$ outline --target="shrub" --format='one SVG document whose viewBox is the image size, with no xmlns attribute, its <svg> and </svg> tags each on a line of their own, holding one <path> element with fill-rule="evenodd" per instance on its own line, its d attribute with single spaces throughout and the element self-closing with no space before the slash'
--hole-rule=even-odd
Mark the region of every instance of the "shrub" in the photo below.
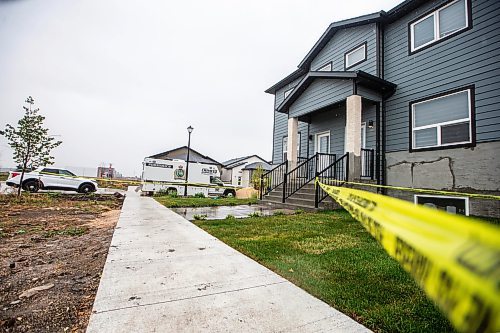
<svg viewBox="0 0 500 333">
<path fill-rule="evenodd" d="M 282 216 L 286 214 L 282 211 L 278 210 L 274 212 L 273 215 L 274 216 Z"/>
<path fill-rule="evenodd" d="M 229 213 L 226 217 L 226 219 L 235 219 L 235 216 L 230 214 Z"/>
<path fill-rule="evenodd" d="M 200 214 L 196 214 L 192 217 L 196 220 L 206 220 L 207 216 L 208 215 L 203 214 L 199 215 Z"/>
<path fill-rule="evenodd" d="M 261 213 L 260 213 L 256 211 L 254 213 L 253 211 L 250 215 L 249 213 L 249 217 L 258 217 L 262 216 Z"/>
<path fill-rule="evenodd" d="M 294 213 L 294 214 L 299 215 L 305 213 L 305 211 L 301 209 L 296 209 Z"/>
<path fill-rule="evenodd" d="M 193 196 L 196 198 L 205 198 L 205 197 L 204 193 L 200 192 L 198 193 L 197 193 Z"/>
</svg>

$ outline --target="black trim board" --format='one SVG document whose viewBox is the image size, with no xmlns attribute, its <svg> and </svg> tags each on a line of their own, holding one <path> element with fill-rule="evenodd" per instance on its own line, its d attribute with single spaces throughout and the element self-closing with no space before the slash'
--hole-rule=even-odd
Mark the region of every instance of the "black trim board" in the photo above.
<svg viewBox="0 0 500 333">
<path fill-rule="evenodd" d="M 457 0 L 449 0 L 444 3 L 437 6 L 421 15 L 408 23 L 407 30 L 408 35 L 407 38 L 408 51 L 408 55 L 413 55 L 436 45 L 458 35 L 467 31 L 473 28 L 472 13 L 472 6 L 470 0 L 465 0 L 466 4 L 468 26 L 457 31 L 451 34 L 437 40 L 427 45 L 412 51 L 411 43 L 412 39 L 411 29 L 411 25 L 420 20 L 431 13 L 435 12 L 453 2 Z"/>
<path fill-rule="evenodd" d="M 430 151 L 450 149 L 458 148 L 463 147 L 476 147 L 476 141 L 475 102 L 475 85 L 467 85 L 451 90 L 444 91 L 433 95 L 428 96 L 409 102 L 409 118 L 408 122 L 409 126 L 408 128 L 409 134 L 409 152 L 411 153 L 415 152 Z M 470 112 L 471 136 L 471 143 L 454 144 L 424 148 L 413 148 L 413 134 L 412 111 L 412 105 L 418 103 L 445 96 L 459 92 L 466 91 L 470 89 L 470 104 L 471 108 Z"/>
</svg>

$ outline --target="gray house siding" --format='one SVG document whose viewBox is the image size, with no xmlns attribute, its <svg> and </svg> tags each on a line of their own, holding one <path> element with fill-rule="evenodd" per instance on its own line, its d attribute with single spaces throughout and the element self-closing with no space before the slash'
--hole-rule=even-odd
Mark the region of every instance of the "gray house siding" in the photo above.
<svg viewBox="0 0 500 333">
<path fill-rule="evenodd" d="M 377 124 L 376 119 L 376 106 L 371 103 L 363 103 L 362 110 L 362 122 L 366 123 L 366 149 L 376 149 L 376 128 Z M 368 128 L 368 124 L 370 120 L 373 121 L 374 127 L 372 128 Z"/>
<path fill-rule="evenodd" d="M 340 156 L 344 154 L 346 113 L 345 104 L 340 107 L 332 108 L 325 111 L 312 114 L 310 118 L 311 122 L 309 131 L 313 139 L 309 141 L 309 147 L 310 155 L 315 154 L 316 134 L 321 133 L 326 131 L 330 131 L 330 153 Z M 371 120 L 375 123 L 373 129 L 366 128 L 366 149 L 375 149 L 376 145 L 376 117 L 375 119 L 376 109 L 372 103 L 364 103 L 362 113 L 362 122 L 366 122 L 368 126 L 368 121 Z"/>
<path fill-rule="evenodd" d="M 287 128 L 288 114 L 281 113 L 274 111 L 274 129 L 273 148 L 273 152 L 272 163 L 277 164 L 282 163 L 282 138 L 287 135 Z"/>
<path fill-rule="evenodd" d="M 351 95 L 352 95 L 353 87 L 351 80 L 316 79 L 300 96 L 289 108 L 289 113 L 290 117 L 296 117 L 307 114 L 311 112 L 322 108 L 342 100 Z"/>
<path fill-rule="evenodd" d="M 282 163 L 282 137 L 287 136 L 288 120 L 288 115 L 274 111 L 274 126 L 273 143 L 273 147 L 272 160 L 273 164 L 277 164 Z M 283 102 L 284 98 L 284 92 L 290 89 L 295 87 L 303 78 L 298 78 L 279 90 L 275 92 L 275 97 L 274 110 Z"/>
<path fill-rule="evenodd" d="M 309 141 L 310 148 L 309 146 L 311 156 L 315 152 L 316 134 L 327 131 L 330 131 L 330 153 L 340 156 L 344 153 L 345 123 L 345 105 L 340 108 L 333 108 L 322 112 L 316 113 L 311 115 L 310 133 L 313 139 Z"/>
<path fill-rule="evenodd" d="M 344 54 L 365 42 L 367 43 L 367 60 L 364 62 L 350 68 L 348 70 L 361 70 L 374 75 L 377 75 L 376 70 L 376 23 L 351 28 L 343 29 L 337 32 L 313 60 L 311 64 L 310 70 L 314 71 L 320 68 L 324 65 L 330 62 L 333 62 L 332 71 L 344 71 Z"/>
<path fill-rule="evenodd" d="M 409 150 L 409 102 L 470 85 L 475 85 L 476 142 L 478 143 L 500 139 L 500 109 L 497 104 L 500 99 L 500 22 L 500 1 L 472 0 L 472 28 L 424 50 L 409 55 L 408 44 L 408 23 L 446 2 L 441 0 L 427 3 L 411 13 L 388 26 L 385 31 L 385 56 L 384 61 L 385 79 L 398 85 L 396 92 L 386 103 L 387 127 L 387 152 Z"/>
</svg>

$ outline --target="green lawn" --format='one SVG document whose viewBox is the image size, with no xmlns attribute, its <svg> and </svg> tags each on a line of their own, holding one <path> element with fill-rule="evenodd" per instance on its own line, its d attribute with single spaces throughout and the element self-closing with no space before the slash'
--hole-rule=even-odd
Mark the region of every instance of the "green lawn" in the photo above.
<svg viewBox="0 0 500 333">
<path fill-rule="evenodd" d="M 9 173 L 0 172 L 0 181 L 4 181 L 7 180 Z"/>
<path fill-rule="evenodd" d="M 249 205 L 257 203 L 259 199 L 253 198 L 246 199 L 228 198 L 206 198 L 184 197 L 158 196 L 154 198 L 160 203 L 170 208 L 185 207 L 203 207 L 226 206 L 245 205 Z"/>
<path fill-rule="evenodd" d="M 299 215 L 262 217 L 208 221 L 195 221 L 197 225 L 241 252 L 249 256 L 319 298 L 373 330 L 379 332 L 453 332 L 453 328 L 398 263 L 388 256 L 378 243 L 365 231 L 361 224 L 353 219 L 344 211 L 305 213 Z"/>
</svg>

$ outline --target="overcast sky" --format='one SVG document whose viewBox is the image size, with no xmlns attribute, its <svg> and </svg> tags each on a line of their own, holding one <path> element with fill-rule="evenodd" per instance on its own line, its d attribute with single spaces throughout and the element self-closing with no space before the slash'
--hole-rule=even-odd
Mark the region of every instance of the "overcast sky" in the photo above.
<svg viewBox="0 0 500 333">
<path fill-rule="evenodd" d="M 218 0 L 176 1 L 154 0 L 143 1 L 121 0 L 0 0 L 0 127 L 16 123 L 23 113 L 22 105 L 28 95 L 33 96 L 52 134 L 64 143 L 53 151 L 58 166 L 77 166 L 95 168 L 103 163 L 110 163 L 126 175 L 140 175 L 143 157 L 187 144 L 187 126 L 193 126 L 192 148 L 221 162 L 233 157 L 256 154 L 270 160 L 272 147 L 273 97 L 263 91 L 293 71 L 331 22 L 392 8 L 401 0 L 324 0 L 312 1 L 276 0 Z M 13 167 L 12 153 L 4 137 L 0 137 L 0 167 Z"/>
</svg>

